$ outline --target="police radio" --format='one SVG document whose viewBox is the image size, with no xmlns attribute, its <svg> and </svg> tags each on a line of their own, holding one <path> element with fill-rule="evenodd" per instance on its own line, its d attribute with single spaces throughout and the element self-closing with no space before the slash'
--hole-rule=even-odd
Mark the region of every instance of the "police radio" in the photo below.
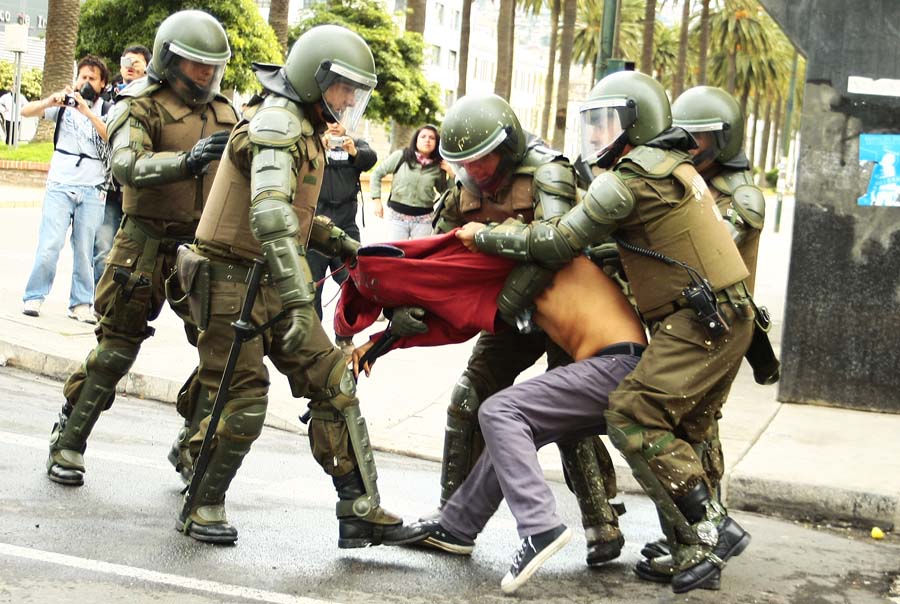
<svg viewBox="0 0 900 604">
<path fill-rule="evenodd" d="M 641 247 L 620 239 L 614 239 L 618 245 L 634 253 L 655 259 L 670 265 L 679 266 L 687 272 L 691 280 L 691 285 L 682 289 L 682 295 L 686 301 L 686 306 L 692 309 L 697 315 L 699 321 L 710 338 L 716 339 L 730 332 L 731 328 L 719 308 L 715 293 L 710 284 L 696 269 L 687 264 L 656 251 Z"/>
</svg>

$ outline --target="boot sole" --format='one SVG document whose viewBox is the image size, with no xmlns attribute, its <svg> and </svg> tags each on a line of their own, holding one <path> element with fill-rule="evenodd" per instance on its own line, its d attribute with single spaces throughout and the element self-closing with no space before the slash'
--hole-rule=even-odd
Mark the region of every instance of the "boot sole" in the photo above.
<svg viewBox="0 0 900 604">
<path fill-rule="evenodd" d="M 614 541 L 602 543 L 588 544 L 588 554 L 586 558 L 586 562 L 589 567 L 600 565 L 618 558 L 621 554 L 622 549 L 624 546 L 624 536 L 621 536 Z M 592 556 L 590 551 L 593 546 L 612 544 L 617 546 L 615 550 L 607 552 L 604 554 L 595 554 Z"/>
<path fill-rule="evenodd" d="M 659 574 L 647 572 L 640 570 L 636 566 L 632 568 L 636 575 L 643 580 L 660 584 L 671 584 L 672 579 L 672 575 Z M 713 573 L 706 581 L 696 587 L 698 589 L 716 591 L 720 590 L 720 573 Z"/>
<path fill-rule="evenodd" d="M 570 542 L 573 534 L 571 528 L 567 528 L 558 538 L 539 553 L 535 557 L 523 570 L 519 575 L 510 581 L 505 581 L 506 576 L 501 583 L 501 592 L 508 594 L 513 593 L 533 576 L 536 571 L 552 556 L 562 549 L 566 545 Z"/>
<path fill-rule="evenodd" d="M 475 545 L 468 545 L 454 544 L 438 540 L 430 536 L 418 542 L 420 544 L 449 553 L 457 555 L 469 555 L 473 552 Z"/>
<path fill-rule="evenodd" d="M 52 475 L 53 474 L 48 474 L 48 478 L 55 483 L 67 486 L 81 486 L 85 483 L 83 478 L 75 479 L 67 479 Z"/>
</svg>

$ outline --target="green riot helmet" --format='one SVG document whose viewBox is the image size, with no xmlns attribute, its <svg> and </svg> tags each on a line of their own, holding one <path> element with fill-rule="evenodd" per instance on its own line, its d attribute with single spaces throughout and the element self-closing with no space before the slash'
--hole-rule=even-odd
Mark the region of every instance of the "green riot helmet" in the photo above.
<svg viewBox="0 0 900 604">
<path fill-rule="evenodd" d="M 157 31 L 153 47 L 153 55 L 147 72 L 151 79 L 167 82 L 186 104 L 194 106 L 210 102 L 219 92 L 225 66 L 231 55 L 226 32 L 220 23 L 208 13 L 197 10 L 186 10 L 175 13 L 164 20 Z"/>
<path fill-rule="evenodd" d="M 632 71 L 621 71 L 610 74 L 599 81 L 590 92 L 587 99 L 580 109 L 580 123 L 581 157 L 588 166 L 605 169 L 611 167 L 621 154 L 627 144 L 636 146 L 644 144 L 671 128 L 672 122 L 669 100 L 661 84 L 647 75 Z"/>
<path fill-rule="evenodd" d="M 341 123 L 348 132 L 354 131 L 368 103 L 377 82 L 374 59 L 368 44 L 356 33 L 344 27 L 335 25 L 320 25 L 305 32 L 294 42 L 283 67 L 254 64 L 254 68 L 260 81 L 266 89 L 302 103 L 321 103 L 326 121 Z"/>
<path fill-rule="evenodd" d="M 698 140 L 701 150 L 694 158 L 694 163 L 698 166 L 711 159 L 724 163 L 733 159 L 740 153 L 743 144 L 744 122 L 739 104 L 730 94 L 719 88 L 708 86 L 697 86 L 684 91 L 672 105 L 673 124 L 693 134 Z M 710 142 L 705 142 L 703 133 L 709 133 Z"/>
<path fill-rule="evenodd" d="M 440 153 L 453 167 L 456 175 L 464 186 L 476 195 L 496 193 L 512 174 L 513 168 L 524 159 L 526 148 L 526 137 L 518 119 L 510 106 L 502 97 L 492 95 L 467 95 L 459 99 L 448 111 L 443 122 L 440 139 Z"/>
</svg>

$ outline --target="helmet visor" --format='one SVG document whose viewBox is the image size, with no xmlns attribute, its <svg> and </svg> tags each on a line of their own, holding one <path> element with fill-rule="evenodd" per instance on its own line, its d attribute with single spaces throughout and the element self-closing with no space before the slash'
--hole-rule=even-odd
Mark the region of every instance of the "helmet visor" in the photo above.
<svg viewBox="0 0 900 604">
<path fill-rule="evenodd" d="M 625 131 L 622 124 L 621 111 L 630 109 L 626 104 L 626 100 L 610 99 L 603 99 L 586 103 L 580 107 L 580 127 L 581 157 L 589 165 L 593 165 L 599 157 L 615 143 Z"/>
<path fill-rule="evenodd" d="M 465 189 L 480 197 L 494 194 L 505 185 L 513 171 L 515 161 L 506 153 L 496 149 L 481 155 L 477 158 L 461 162 L 448 161 Z"/>
<path fill-rule="evenodd" d="M 174 55 L 168 62 L 166 69 L 166 79 L 180 97 L 189 105 L 193 106 L 210 102 L 220 91 L 221 82 L 230 52 L 212 56 L 200 53 L 172 42 L 168 48 L 168 52 Z"/>
<path fill-rule="evenodd" d="M 322 92 L 322 102 L 334 121 L 339 122 L 349 132 L 354 132 L 366 108 L 377 81 L 374 76 L 359 71 L 338 61 L 323 62 L 316 73 L 316 79 Z"/>
</svg>

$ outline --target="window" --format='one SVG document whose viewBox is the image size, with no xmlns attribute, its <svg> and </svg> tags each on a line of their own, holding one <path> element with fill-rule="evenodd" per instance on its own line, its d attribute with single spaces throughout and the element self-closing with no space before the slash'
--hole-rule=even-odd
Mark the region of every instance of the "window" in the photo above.
<svg viewBox="0 0 900 604">
<path fill-rule="evenodd" d="M 436 3 L 435 6 L 436 11 L 437 21 L 439 25 L 443 25 L 445 16 L 444 14 L 445 6 L 441 3 Z"/>
<path fill-rule="evenodd" d="M 457 69 L 457 59 L 458 53 L 453 50 L 449 50 L 448 52 L 447 69 L 452 71 Z"/>
</svg>

